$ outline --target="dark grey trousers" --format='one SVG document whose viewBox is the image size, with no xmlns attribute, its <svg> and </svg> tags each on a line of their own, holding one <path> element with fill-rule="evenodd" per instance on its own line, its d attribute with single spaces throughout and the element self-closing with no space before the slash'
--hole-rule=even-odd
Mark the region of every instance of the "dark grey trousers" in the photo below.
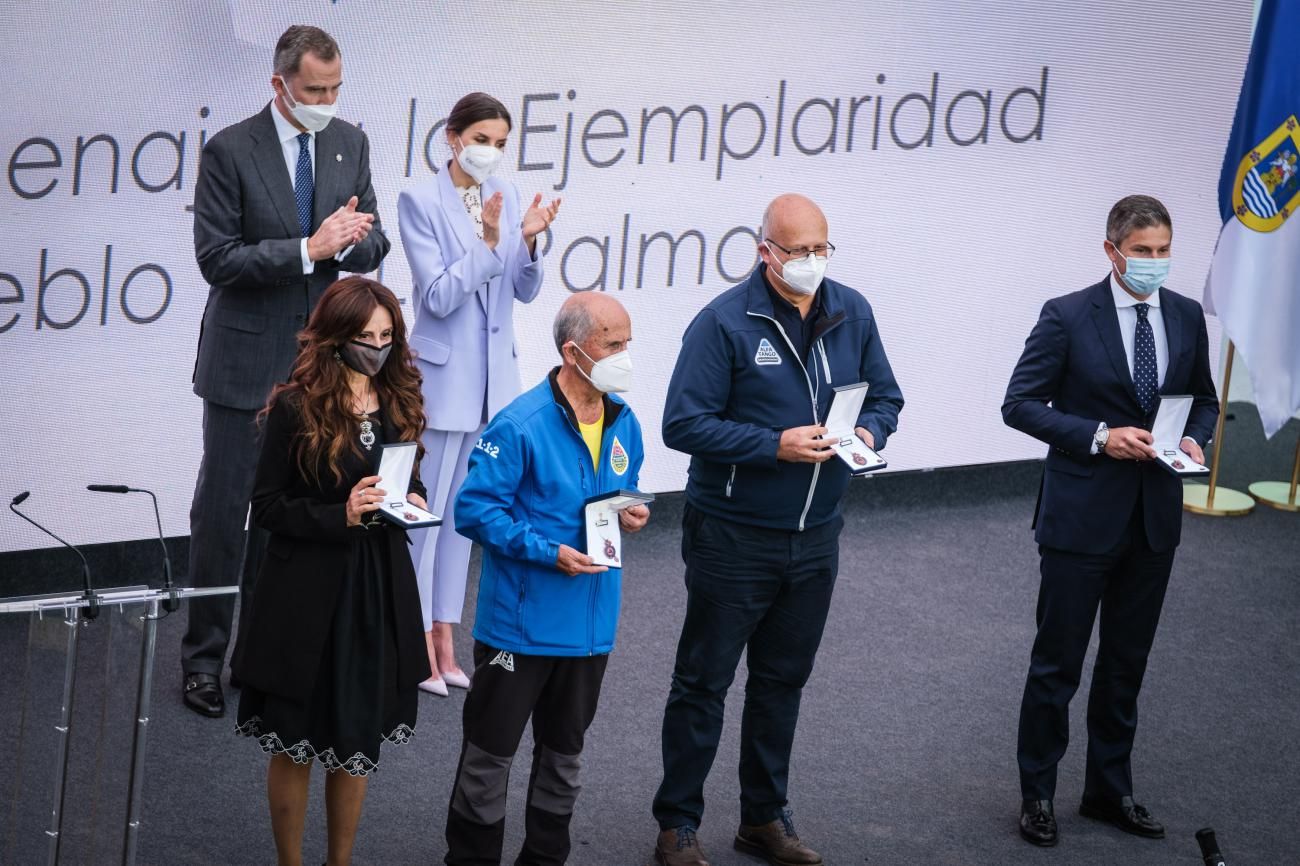
<svg viewBox="0 0 1300 866">
<path fill-rule="evenodd" d="M 240 410 L 204 401 L 203 426 L 203 453 L 190 514 L 190 538 L 188 584 L 199 588 L 239 584 L 241 621 L 248 609 L 265 545 L 265 532 L 254 527 L 244 531 L 260 447 L 260 437 L 256 422 L 257 410 Z M 183 673 L 221 674 L 231 636 L 235 595 L 191 599 L 188 604 L 188 623 L 181 651 Z"/>
</svg>

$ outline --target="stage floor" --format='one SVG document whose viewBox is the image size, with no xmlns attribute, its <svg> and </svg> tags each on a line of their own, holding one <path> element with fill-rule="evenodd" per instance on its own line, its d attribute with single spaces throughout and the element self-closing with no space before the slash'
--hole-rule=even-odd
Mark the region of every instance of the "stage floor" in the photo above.
<svg viewBox="0 0 1300 866">
<path fill-rule="evenodd" d="M 1300 517 L 1264 508 L 1237 520 L 1188 516 L 1144 688 L 1134 762 L 1136 795 L 1168 829 L 1162 842 L 1135 838 L 1076 815 L 1083 773 L 1086 694 L 1092 659 L 1070 714 L 1074 740 L 1061 766 L 1057 803 L 1062 842 L 1054 853 L 1041 852 L 1019 839 L 1015 742 L 1018 706 L 1033 633 L 1038 571 L 1029 525 L 1038 481 L 1038 467 L 1021 464 L 855 481 L 846 504 L 840 578 L 817 666 L 806 691 L 791 770 L 790 795 L 799 833 L 832 864 L 1198 863 L 1194 831 L 1212 825 L 1229 863 L 1295 863 L 1300 846 L 1300 752 L 1293 743 L 1300 721 Z M 648 864 L 656 830 L 649 807 L 660 773 L 659 728 L 684 601 L 679 543 L 680 496 L 663 498 L 647 531 L 628 542 L 622 630 L 584 757 L 583 789 L 573 823 L 573 866 Z M 253 864 L 275 860 L 263 789 L 266 760 L 253 742 L 233 735 L 233 708 L 224 720 L 204 720 L 180 706 L 178 654 L 183 616 L 161 622 L 139 862 L 151 864 Z M 137 634 L 126 621 L 88 630 L 69 793 L 68 863 L 110 862 L 121 835 Z M 445 812 L 459 747 L 462 691 L 447 699 L 422 695 L 416 738 L 406 747 L 385 746 L 380 772 L 372 782 L 353 861 L 361 865 L 441 863 Z M 35 686 L 19 762 L 19 682 L 28 654 L 44 677 L 59 676 L 57 626 L 46 626 L 29 645 L 25 619 L 0 619 L 0 657 L 6 660 L 0 704 L 0 764 L 8 770 L 0 798 L 0 855 L 11 864 L 38 862 L 49 812 L 51 753 L 42 750 L 57 711 L 50 682 Z M 715 866 L 756 863 L 730 848 L 738 817 L 736 771 L 744 663 L 728 704 L 726 730 L 709 784 L 701 841 Z M 1223 477 L 1235 486 L 1288 473 L 1297 422 L 1265 446 L 1250 406 L 1235 406 L 1233 463 Z M 523 746 L 511 782 L 505 862 L 519 849 L 529 753 Z M 324 860 L 322 774 L 315 773 L 304 863 Z M 470 662 L 468 629 L 459 634 L 461 661 Z M 106 672 L 114 683 L 106 704 L 99 684 Z"/>
</svg>

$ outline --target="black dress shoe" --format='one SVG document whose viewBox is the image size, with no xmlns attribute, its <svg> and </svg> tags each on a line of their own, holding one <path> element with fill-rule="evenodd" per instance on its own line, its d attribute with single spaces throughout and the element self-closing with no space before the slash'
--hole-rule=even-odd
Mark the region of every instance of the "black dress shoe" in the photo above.
<svg viewBox="0 0 1300 866">
<path fill-rule="evenodd" d="M 183 698 L 185 705 L 195 712 L 208 717 L 219 718 L 225 714 L 225 701 L 219 677 L 212 674 L 192 673 L 185 676 Z"/>
<path fill-rule="evenodd" d="M 1110 802 L 1097 798 L 1090 798 L 1085 796 L 1081 803 L 1079 812 L 1082 816 L 1109 823 L 1122 830 L 1131 834 L 1154 839 L 1164 838 L 1165 832 L 1163 826 L 1155 820 L 1146 808 L 1134 802 L 1132 796 L 1124 796 L 1119 803 Z"/>
<path fill-rule="evenodd" d="M 1044 847 L 1056 846 L 1058 839 L 1058 829 L 1051 800 L 1023 800 L 1019 826 L 1022 837 L 1033 844 Z"/>
</svg>

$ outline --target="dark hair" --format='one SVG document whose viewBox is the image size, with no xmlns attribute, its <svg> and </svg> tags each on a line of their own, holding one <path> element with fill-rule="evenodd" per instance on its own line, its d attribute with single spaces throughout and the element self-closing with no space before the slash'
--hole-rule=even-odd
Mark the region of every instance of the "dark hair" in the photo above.
<svg viewBox="0 0 1300 866">
<path fill-rule="evenodd" d="M 508 129 L 512 128 L 511 116 L 504 104 L 497 99 L 483 92 L 473 92 L 462 97 L 453 107 L 446 121 L 445 127 L 448 132 L 458 134 L 474 124 L 483 120 L 504 119 Z"/>
<path fill-rule="evenodd" d="M 340 49 L 334 38 L 319 28 L 308 25 L 292 25 L 283 33 L 276 44 L 273 71 L 282 76 L 298 73 L 302 57 L 309 52 L 324 61 L 331 61 L 340 55 Z"/>
<path fill-rule="evenodd" d="M 298 336 L 299 352 L 288 382 L 274 388 L 263 415 L 282 398 L 294 399 L 302 421 L 297 440 L 297 463 L 304 476 L 319 482 L 320 470 L 327 466 L 337 482 L 343 481 L 340 460 L 345 448 L 360 456 L 347 373 L 335 353 L 340 346 L 355 338 L 366 326 L 378 305 L 385 307 L 392 319 L 392 349 L 385 363 L 372 380 L 397 440 L 419 442 L 425 426 L 420 376 L 408 345 L 403 313 L 395 295 L 379 282 L 361 276 L 350 276 L 334 282 L 323 294 L 304 329 Z"/>
<path fill-rule="evenodd" d="M 1112 208 L 1108 216 L 1106 228 L 1106 238 L 1117 248 L 1133 232 L 1140 229 L 1161 225 L 1172 228 L 1171 218 L 1165 206 L 1154 197 L 1142 195 L 1130 195 L 1118 201 Z"/>
</svg>

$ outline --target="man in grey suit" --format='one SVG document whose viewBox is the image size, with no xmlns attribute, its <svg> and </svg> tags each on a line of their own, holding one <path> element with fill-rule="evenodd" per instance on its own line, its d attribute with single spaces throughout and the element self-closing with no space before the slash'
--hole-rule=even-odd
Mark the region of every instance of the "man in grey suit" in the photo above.
<svg viewBox="0 0 1300 866">
<path fill-rule="evenodd" d="M 241 612 L 247 607 L 260 557 L 261 539 L 244 529 L 259 444 L 255 420 L 275 383 L 286 381 L 297 351 L 296 337 L 325 288 L 338 278 L 340 270 L 363 273 L 376 269 L 391 247 L 380 226 L 370 174 L 368 140 L 361 130 L 345 122 L 331 122 L 342 80 L 340 51 L 334 39 L 316 27 L 294 25 L 280 37 L 274 53 L 273 101 L 257 114 L 218 133 L 204 147 L 195 190 L 194 231 L 196 258 L 210 290 L 202 322 L 193 389 L 204 400 L 203 455 L 191 511 L 190 581 L 197 586 L 228 585 L 242 572 Z M 182 650 L 185 705 L 206 716 L 222 716 L 225 706 L 220 680 L 231 631 L 234 600 L 223 597 L 191 601 Z"/>
</svg>

